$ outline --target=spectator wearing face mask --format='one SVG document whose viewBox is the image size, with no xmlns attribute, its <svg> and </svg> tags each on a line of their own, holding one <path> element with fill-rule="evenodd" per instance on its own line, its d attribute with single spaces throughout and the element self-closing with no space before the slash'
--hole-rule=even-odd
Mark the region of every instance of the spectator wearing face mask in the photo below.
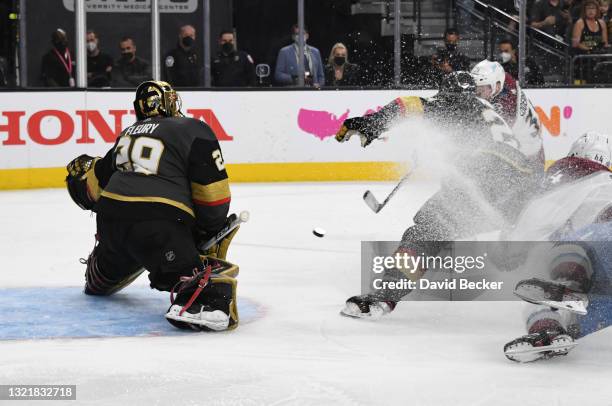
<svg viewBox="0 0 612 406">
<path fill-rule="evenodd" d="M 119 44 L 121 55 L 120 59 L 116 61 L 113 73 L 113 87 L 131 87 L 136 86 L 145 81 L 151 79 L 151 72 L 150 63 L 136 55 L 137 48 L 133 39 L 127 36 L 122 38 Z"/>
<path fill-rule="evenodd" d="M 498 45 L 498 62 L 501 63 L 506 73 L 510 74 L 514 80 L 518 80 L 518 59 L 516 50 L 513 44 L 510 40 L 501 40 Z M 530 85 L 544 85 L 544 78 L 540 68 L 534 59 L 527 56 L 525 64 L 525 82 Z"/>
<path fill-rule="evenodd" d="M 457 29 L 451 27 L 446 30 L 444 35 L 445 47 L 448 53 L 448 60 L 454 72 L 455 71 L 469 71 L 470 62 L 469 58 L 464 55 L 458 48 L 460 37 Z"/>
<path fill-rule="evenodd" d="M 185 25 L 180 28 L 178 38 L 178 43 L 176 48 L 167 53 L 164 59 L 164 80 L 176 87 L 187 86 L 196 86 L 200 85 L 201 67 L 199 59 L 195 49 L 196 39 L 196 31 L 194 27 L 190 25 Z"/>
<path fill-rule="evenodd" d="M 277 58 L 274 76 L 276 82 L 285 86 L 298 84 L 298 64 L 299 58 L 298 51 L 298 36 L 299 30 L 297 25 L 293 25 L 291 29 L 293 44 L 283 47 L 279 52 Z M 304 62 L 305 76 L 304 80 L 305 86 L 311 86 L 317 88 L 324 86 L 325 82 L 324 72 L 321 55 L 318 49 L 306 44 L 309 37 L 308 28 L 304 28 Z"/>
<path fill-rule="evenodd" d="M 111 73 L 113 66 L 113 61 L 110 55 L 101 52 L 99 45 L 99 40 L 97 35 L 94 30 L 89 30 L 86 35 L 87 57 L 87 77 L 88 87 L 106 87 L 110 86 L 111 80 Z"/>
<path fill-rule="evenodd" d="M 43 56 L 41 64 L 41 78 L 44 85 L 48 87 L 75 87 L 75 63 L 72 58 L 72 55 L 68 47 L 68 41 L 66 33 L 63 29 L 59 28 L 51 34 L 52 48 Z"/>
<path fill-rule="evenodd" d="M 325 83 L 329 86 L 339 87 L 344 86 L 358 86 L 360 81 L 360 70 L 358 65 L 349 63 L 348 58 L 348 51 L 345 45 L 341 43 L 336 43 L 332 48 L 328 59 L 328 63 L 325 67 Z"/>
<path fill-rule="evenodd" d="M 225 30 L 220 33 L 218 44 L 219 44 L 219 50 L 212 64 L 212 82 L 213 86 L 222 87 L 241 87 L 254 86 L 256 81 L 254 61 L 250 55 L 245 52 L 236 49 L 234 32 L 230 30 Z"/>
</svg>

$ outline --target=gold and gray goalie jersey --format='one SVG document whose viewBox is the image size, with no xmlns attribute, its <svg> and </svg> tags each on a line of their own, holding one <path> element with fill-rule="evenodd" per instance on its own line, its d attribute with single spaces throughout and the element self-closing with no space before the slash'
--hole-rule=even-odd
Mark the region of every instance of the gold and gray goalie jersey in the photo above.
<svg viewBox="0 0 612 406">
<path fill-rule="evenodd" d="M 191 224 L 195 223 L 202 231 L 215 232 L 224 224 L 229 209 L 230 193 L 228 180 L 219 144 L 212 130 L 204 123 L 198 120 L 182 117 L 156 117 L 139 121 L 122 131 L 113 148 L 103 158 L 95 161 L 95 179 L 88 179 L 89 194 L 95 199 L 99 199 L 94 209 L 97 213 L 109 217 L 134 220 L 163 219 L 179 220 Z"/>
</svg>

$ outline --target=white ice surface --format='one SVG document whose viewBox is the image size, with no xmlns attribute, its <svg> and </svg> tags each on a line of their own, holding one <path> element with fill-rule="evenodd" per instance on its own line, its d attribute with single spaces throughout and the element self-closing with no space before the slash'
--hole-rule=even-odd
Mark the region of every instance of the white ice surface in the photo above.
<svg viewBox="0 0 612 406">
<path fill-rule="evenodd" d="M 66 404 L 125 405 L 353 405 L 612 405 L 612 328 L 584 338 L 569 356 L 544 362 L 522 365 L 511 363 L 502 355 L 502 344 L 523 333 L 520 302 L 410 302 L 401 304 L 388 318 L 375 322 L 348 319 L 337 315 L 345 299 L 360 290 L 360 240 L 398 240 L 418 207 L 437 187 L 432 184 L 414 182 L 406 186 L 379 215 L 371 212 L 360 198 L 369 187 L 380 200 L 394 185 L 387 183 L 233 185 L 232 211 L 250 210 L 252 219 L 239 232 L 228 258 L 240 265 L 239 295 L 263 305 L 261 317 L 231 332 L 168 337 L 0 341 L 0 384 L 77 384 L 78 401 Z M 77 260 L 92 249 L 95 220 L 72 204 L 65 190 L 0 192 L 0 287 L 75 286 L 82 284 L 84 268 Z M 315 237 L 311 230 L 318 226 L 328 231 L 324 238 Z M 135 283 L 146 285 L 146 276 Z"/>
</svg>

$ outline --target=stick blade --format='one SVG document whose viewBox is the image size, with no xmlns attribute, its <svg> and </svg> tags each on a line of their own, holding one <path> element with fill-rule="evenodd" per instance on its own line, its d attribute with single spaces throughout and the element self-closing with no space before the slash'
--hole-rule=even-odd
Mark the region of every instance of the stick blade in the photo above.
<svg viewBox="0 0 612 406">
<path fill-rule="evenodd" d="M 382 209 L 382 205 L 376 199 L 371 191 L 367 190 L 363 195 L 363 199 L 366 204 L 370 209 L 376 213 L 377 213 Z"/>
</svg>

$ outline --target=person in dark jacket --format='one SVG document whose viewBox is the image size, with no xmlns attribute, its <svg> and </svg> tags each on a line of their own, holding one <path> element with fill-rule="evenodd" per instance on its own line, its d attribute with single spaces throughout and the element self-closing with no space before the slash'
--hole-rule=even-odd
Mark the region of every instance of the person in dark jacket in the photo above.
<svg viewBox="0 0 612 406">
<path fill-rule="evenodd" d="M 196 50 L 196 31 L 194 27 L 190 25 L 180 27 L 177 47 L 166 54 L 164 61 L 164 76 L 166 81 L 177 87 L 184 86 L 197 86 L 200 84 L 201 70 L 201 65 Z"/>
<path fill-rule="evenodd" d="M 136 55 L 137 49 L 135 42 L 131 37 L 124 37 L 120 42 L 121 57 L 115 64 L 115 68 L 113 78 L 113 87 L 130 87 L 138 85 L 151 77 L 151 70 L 149 62 L 141 58 Z"/>
<path fill-rule="evenodd" d="M 41 64 L 41 78 L 44 86 L 51 87 L 75 87 L 75 63 L 72 58 L 72 55 L 68 47 L 68 41 L 66 33 L 63 29 L 58 28 L 51 35 L 52 48 L 43 56 Z"/>
<path fill-rule="evenodd" d="M 348 49 L 343 43 L 336 43 L 332 48 L 328 59 L 328 63 L 325 67 L 325 83 L 329 86 L 337 87 L 346 86 L 359 86 L 361 81 L 360 78 L 360 69 L 358 65 L 349 63 L 348 58 Z"/>
<path fill-rule="evenodd" d="M 224 87 L 241 87 L 254 86 L 256 81 L 254 61 L 250 55 L 243 51 L 237 50 L 235 42 L 235 37 L 233 31 L 225 30 L 220 33 L 219 40 L 219 51 L 213 61 L 212 68 L 212 78 L 213 86 Z"/>
<path fill-rule="evenodd" d="M 96 32 L 92 30 L 89 30 L 86 35 L 87 57 L 87 87 L 106 87 L 110 86 L 113 63 L 112 57 L 100 50 L 99 39 Z"/>
</svg>

